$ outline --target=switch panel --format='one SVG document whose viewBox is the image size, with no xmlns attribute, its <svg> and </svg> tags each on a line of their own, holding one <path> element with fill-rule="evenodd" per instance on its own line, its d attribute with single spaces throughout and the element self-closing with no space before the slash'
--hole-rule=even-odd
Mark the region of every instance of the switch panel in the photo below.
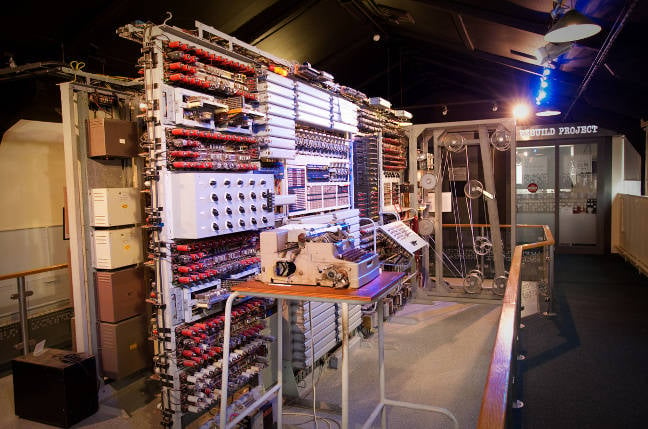
<svg viewBox="0 0 648 429">
<path fill-rule="evenodd" d="M 170 176 L 170 184 L 172 196 L 172 215 L 170 221 L 171 232 L 174 238 L 194 239 L 264 228 L 274 226 L 274 176 L 270 174 L 191 173 L 177 173 Z"/>
</svg>

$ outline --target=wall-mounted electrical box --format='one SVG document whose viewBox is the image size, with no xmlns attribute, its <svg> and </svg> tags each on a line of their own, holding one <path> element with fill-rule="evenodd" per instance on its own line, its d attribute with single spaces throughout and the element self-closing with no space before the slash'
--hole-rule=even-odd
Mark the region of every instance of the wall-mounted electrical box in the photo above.
<svg viewBox="0 0 648 429">
<path fill-rule="evenodd" d="M 104 227 L 128 225 L 135 224 L 140 222 L 140 194 L 137 188 L 94 188 L 92 192 L 91 208 L 92 212 L 91 216 L 92 226 L 99 227 Z"/>
<path fill-rule="evenodd" d="M 87 151 L 89 157 L 106 157 L 129 158 L 137 156 L 139 146 L 138 139 L 137 122 L 115 119 L 97 118 L 87 120 L 88 134 L 88 146 Z"/>
<path fill-rule="evenodd" d="M 143 275 L 141 269 L 134 267 L 131 267 L 116 271 L 100 271 L 95 273 L 95 282 L 97 290 L 98 312 L 99 321 L 115 323 L 134 316 L 143 313 L 145 309 L 145 288 Z"/>
<path fill-rule="evenodd" d="M 140 227 L 132 227 L 130 228 L 125 228 L 101 230 L 95 230 L 93 239 L 94 249 L 94 266 L 98 269 L 113 269 L 136 264 L 142 262 L 143 258 L 142 253 L 142 239 Z"/>
</svg>

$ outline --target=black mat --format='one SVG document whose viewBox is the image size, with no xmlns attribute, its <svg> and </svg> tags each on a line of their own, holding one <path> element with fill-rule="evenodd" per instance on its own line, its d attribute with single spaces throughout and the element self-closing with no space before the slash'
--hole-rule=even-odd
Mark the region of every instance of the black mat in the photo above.
<svg viewBox="0 0 648 429">
<path fill-rule="evenodd" d="M 526 325 L 521 334 L 521 346 L 527 357 L 521 364 L 520 398 L 526 405 L 513 413 L 514 428 L 648 428 L 648 405 L 644 396 L 648 391 L 648 279 L 617 255 L 596 256 L 588 255 L 557 255 L 556 268 L 555 307 L 558 316 L 548 319 L 537 315 L 523 320 Z"/>
</svg>

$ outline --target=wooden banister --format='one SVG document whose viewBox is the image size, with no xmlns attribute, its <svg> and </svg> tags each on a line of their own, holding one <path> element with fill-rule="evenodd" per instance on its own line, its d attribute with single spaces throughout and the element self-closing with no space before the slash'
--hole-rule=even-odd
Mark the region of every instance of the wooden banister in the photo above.
<svg viewBox="0 0 648 429">
<path fill-rule="evenodd" d="M 522 255 L 525 250 L 554 245 L 555 241 L 549 227 L 545 225 L 528 225 L 528 227 L 542 227 L 545 235 L 545 241 L 530 243 L 516 246 L 513 252 L 507 285 L 503 299 L 502 308 L 489 368 L 482 398 L 480 413 L 477 426 L 480 429 L 502 429 L 506 427 L 507 412 L 510 405 L 510 391 L 512 380 L 511 374 L 512 364 L 517 357 L 516 342 L 520 320 L 521 276 Z"/>
<path fill-rule="evenodd" d="M 67 268 L 69 264 L 57 264 L 59 265 L 54 265 L 47 267 L 24 271 L 12 273 L 8 274 L 0 275 L 0 280 L 5 280 L 14 278 L 23 277 L 46 272 L 58 270 Z"/>
</svg>

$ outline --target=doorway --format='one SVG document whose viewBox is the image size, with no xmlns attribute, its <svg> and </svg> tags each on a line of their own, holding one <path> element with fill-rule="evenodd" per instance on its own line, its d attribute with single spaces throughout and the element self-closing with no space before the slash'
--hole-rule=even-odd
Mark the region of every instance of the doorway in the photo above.
<svg viewBox="0 0 648 429">
<path fill-rule="evenodd" d="M 517 222 L 521 224 L 548 224 L 554 235 L 557 251 L 567 253 L 603 254 L 609 244 L 609 237 L 605 233 L 606 212 L 609 211 L 609 199 L 604 191 L 606 183 L 605 174 L 609 173 L 609 159 L 605 155 L 609 150 L 601 139 L 580 139 L 571 141 L 568 140 L 524 143 L 519 145 L 516 151 L 516 176 Z M 532 229 L 520 229 L 518 233 L 520 243 L 538 241 L 537 233 Z"/>
</svg>

